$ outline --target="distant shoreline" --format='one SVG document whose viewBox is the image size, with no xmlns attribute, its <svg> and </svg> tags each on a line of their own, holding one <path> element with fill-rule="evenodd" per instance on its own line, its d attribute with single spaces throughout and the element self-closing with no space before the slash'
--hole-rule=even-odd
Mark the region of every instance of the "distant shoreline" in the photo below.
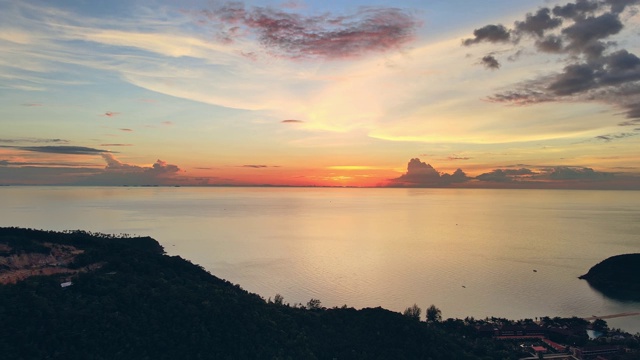
<svg viewBox="0 0 640 360">
<path fill-rule="evenodd" d="M 603 320 L 623 317 L 638 316 L 640 315 L 640 312 L 624 312 L 626 313 L 609 314 L 611 315 L 596 316 L 594 315 L 590 317 L 585 317 L 584 320 L 591 321 L 598 319 L 603 319 Z"/>
</svg>

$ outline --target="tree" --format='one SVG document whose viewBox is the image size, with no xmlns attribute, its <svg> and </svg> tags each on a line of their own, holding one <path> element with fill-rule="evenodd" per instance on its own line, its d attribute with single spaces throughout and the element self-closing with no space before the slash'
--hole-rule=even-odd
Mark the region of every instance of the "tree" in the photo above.
<svg viewBox="0 0 640 360">
<path fill-rule="evenodd" d="M 606 321 L 602 319 L 598 318 L 599 319 L 594 320 L 592 324 L 592 326 L 593 330 L 601 332 L 606 332 L 608 329 L 608 325 Z"/>
<path fill-rule="evenodd" d="M 321 309 L 321 301 L 318 299 L 311 298 L 307 303 L 307 309 L 312 310 L 316 310 Z"/>
<path fill-rule="evenodd" d="M 426 318 L 427 322 L 438 322 L 442 320 L 441 310 L 434 305 L 432 304 L 427 308 L 426 313 Z"/>
<path fill-rule="evenodd" d="M 274 296 L 274 301 L 273 299 L 274 304 L 279 305 L 283 305 L 283 300 L 284 300 L 283 296 L 278 293 Z"/>
<path fill-rule="evenodd" d="M 420 320 L 421 311 L 422 311 L 420 307 L 416 304 L 415 304 L 410 307 L 406 308 L 403 313 L 403 315 L 416 320 Z"/>
</svg>

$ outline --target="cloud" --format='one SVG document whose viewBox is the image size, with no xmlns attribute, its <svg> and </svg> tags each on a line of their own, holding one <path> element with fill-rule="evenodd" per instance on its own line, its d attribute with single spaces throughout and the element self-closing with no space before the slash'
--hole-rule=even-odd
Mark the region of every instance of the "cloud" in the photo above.
<svg viewBox="0 0 640 360">
<path fill-rule="evenodd" d="M 486 55 L 481 59 L 481 63 L 487 68 L 490 69 L 495 70 L 500 68 L 500 64 L 496 58 L 492 55 Z"/>
<path fill-rule="evenodd" d="M 526 168 L 521 168 L 517 169 L 495 169 L 489 172 L 478 175 L 475 179 L 486 182 L 509 183 L 515 182 L 517 181 L 522 182 L 531 179 L 536 173 L 530 169 Z"/>
<path fill-rule="evenodd" d="M 583 17 L 588 14 L 591 14 L 599 8 L 599 4 L 595 1 L 589 0 L 578 0 L 574 3 L 569 3 L 562 6 L 558 5 L 553 8 L 553 14 L 560 17 L 568 19 L 574 19 Z"/>
<path fill-rule="evenodd" d="M 606 142 L 610 142 L 616 140 L 622 139 L 635 136 L 640 135 L 639 133 L 635 133 L 623 132 L 622 133 L 612 134 L 600 135 L 595 137 L 595 139 L 602 140 Z M 636 131 L 639 129 L 635 129 Z"/>
<path fill-rule="evenodd" d="M 600 42 L 601 40 L 618 33 L 622 30 L 623 25 L 617 14 L 611 13 L 605 13 L 597 16 L 582 18 L 579 19 L 572 25 L 562 29 L 562 33 L 568 40 L 566 50 L 578 53 L 583 53 L 591 57 L 601 56 L 607 45 Z"/>
<path fill-rule="evenodd" d="M 640 0 L 606 0 L 604 1 L 607 5 L 608 3 L 611 7 L 611 11 L 615 13 L 622 13 L 625 9 L 628 6 L 635 5 L 640 3 Z"/>
<path fill-rule="evenodd" d="M 557 35 L 552 34 L 540 39 L 535 41 L 535 47 L 540 51 L 546 53 L 559 53 L 563 50 L 564 46 L 563 38 Z"/>
<path fill-rule="evenodd" d="M 521 168 L 517 169 L 507 169 L 501 170 L 507 175 L 514 176 L 527 175 L 531 175 L 535 174 L 531 169 L 525 168 Z"/>
<path fill-rule="evenodd" d="M 106 163 L 106 166 L 101 171 L 92 173 L 87 176 L 79 177 L 74 180 L 72 184 L 81 185 L 168 185 L 184 183 L 189 183 L 191 179 L 179 176 L 183 171 L 176 165 L 170 164 L 159 159 L 150 166 L 142 166 L 125 163 L 119 160 L 111 153 L 100 154 Z"/>
<path fill-rule="evenodd" d="M 547 174 L 545 176 L 552 180 L 600 180 L 611 179 L 614 175 L 611 173 L 594 171 L 592 168 L 568 167 L 555 167 L 547 170 Z"/>
<path fill-rule="evenodd" d="M 495 169 L 490 172 L 484 173 L 480 175 L 476 176 L 476 179 L 483 181 L 498 182 L 509 182 L 513 181 L 512 177 L 508 176 L 508 175 L 504 170 L 500 169 Z"/>
<path fill-rule="evenodd" d="M 224 43 L 232 43 L 241 39 L 256 38 L 269 53 L 291 59 L 317 58 L 324 59 L 334 59 L 358 57 L 366 54 L 400 49 L 414 38 L 414 33 L 419 24 L 410 12 L 395 8 L 370 7 L 362 8 L 350 15 L 334 15 L 328 14 L 309 16 L 278 10 L 273 8 L 253 6 L 248 8 L 241 2 L 214 2 L 212 8 L 198 12 L 198 23 L 207 24 L 216 29 L 216 39 Z"/>
<path fill-rule="evenodd" d="M 430 165 L 417 158 L 412 158 L 407 165 L 407 172 L 399 177 L 388 181 L 390 186 L 415 187 L 441 187 L 446 186 L 452 183 L 463 182 L 467 181 L 469 179 L 461 169 L 457 169 L 453 174 L 441 174 Z"/>
<path fill-rule="evenodd" d="M 509 30 L 505 26 L 501 25 L 487 25 L 483 27 L 473 31 L 474 38 L 470 38 L 463 40 L 463 45 L 468 46 L 479 43 L 484 42 L 496 43 L 503 42 L 507 42 L 511 41 L 511 35 Z"/>
<path fill-rule="evenodd" d="M 22 106 L 29 107 L 41 107 L 44 105 L 40 103 L 23 103 Z"/>
<path fill-rule="evenodd" d="M 104 144 L 100 144 L 100 146 L 113 147 L 120 147 L 133 146 L 133 144 L 114 143 L 113 143 L 108 143 Z"/>
<path fill-rule="evenodd" d="M 8 148 L 12 148 L 25 151 L 45 153 L 59 154 L 80 155 L 94 155 L 108 153 L 110 151 L 98 149 L 86 147 L 76 146 L 6 146 L 0 146 L 1 147 Z"/>
<path fill-rule="evenodd" d="M 285 119 L 287 120 L 282 120 L 281 123 L 303 123 L 305 122 L 301 120 L 291 119 Z"/>
<path fill-rule="evenodd" d="M 527 14 L 524 21 L 516 21 L 513 29 L 499 28 L 489 25 L 487 33 L 500 35 L 478 35 L 473 39 L 465 39 L 465 46 L 483 41 L 495 42 L 509 40 L 508 34 L 517 33 L 531 34 L 534 38 L 530 54 L 541 53 L 553 53 L 562 57 L 561 60 L 566 64 L 562 70 L 554 73 L 539 75 L 535 78 L 513 84 L 507 89 L 490 96 L 486 100 L 519 105 L 527 105 L 544 102 L 597 102 L 623 109 L 626 117 L 633 120 L 620 124 L 635 125 L 640 117 L 640 58 L 626 49 L 610 50 L 618 44 L 610 38 L 621 33 L 625 26 L 620 17 L 621 13 L 632 6 L 640 4 L 640 0 L 614 0 L 604 1 L 578 0 L 562 6 L 557 6 L 552 9 L 542 8 L 535 15 Z M 483 59 L 482 63 L 489 69 L 495 70 L 499 65 L 499 59 L 492 55 Z M 523 44 L 519 43 L 518 51 L 522 51 Z"/>
<path fill-rule="evenodd" d="M 166 162 L 159 159 L 151 166 L 153 167 L 147 171 L 156 174 L 170 174 L 177 173 L 181 171 L 179 167 L 177 165 L 169 164 Z"/>
<path fill-rule="evenodd" d="M 69 141 L 67 140 L 55 138 L 54 139 L 32 138 L 16 138 L 14 139 L 0 139 L 0 143 L 68 143 Z"/>
<path fill-rule="evenodd" d="M 39 167 L 62 168 L 60 167 L 69 168 L 80 168 L 84 169 L 89 168 L 95 168 L 94 164 L 87 163 L 71 162 L 61 162 L 45 161 L 47 162 L 39 161 L 18 161 L 0 160 L 0 166 L 23 167 Z"/>
<path fill-rule="evenodd" d="M 275 166 L 263 165 L 249 164 L 247 165 L 242 165 L 238 167 L 251 168 L 255 168 L 259 169 L 264 168 L 276 168 L 281 166 Z"/>
<path fill-rule="evenodd" d="M 119 130 L 123 131 L 124 132 L 133 132 L 133 130 L 129 128 L 120 128 Z"/>
<path fill-rule="evenodd" d="M 114 112 L 108 111 L 103 114 L 100 116 L 113 117 L 117 116 L 121 113 L 117 112 Z"/>
<path fill-rule="evenodd" d="M 470 157 L 456 156 L 458 155 L 453 155 L 446 158 L 449 160 L 469 160 L 471 159 Z"/>
<path fill-rule="evenodd" d="M 136 165 L 132 165 L 124 163 L 115 158 L 112 154 L 106 153 L 101 155 L 107 163 L 105 170 L 108 172 L 135 173 L 151 175 L 155 176 L 167 174 L 174 174 L 181 171 L 179 167 L 175 165 L 169 164 L 164 161 L 158 159 L 151 167 L 145 167 Z"/>
<path fill-rule="evenodd" d="M 532 34 L 542 38 L 545 31 L 559 27 L 562 23 L 562 19 L 551 17 L 551 10 L 547 8 L 542 8 L 534 15 L 528 13 L 526 16 L 525 21 L 515 23 L 515 30 L 519 33 Z"/>
</svg>

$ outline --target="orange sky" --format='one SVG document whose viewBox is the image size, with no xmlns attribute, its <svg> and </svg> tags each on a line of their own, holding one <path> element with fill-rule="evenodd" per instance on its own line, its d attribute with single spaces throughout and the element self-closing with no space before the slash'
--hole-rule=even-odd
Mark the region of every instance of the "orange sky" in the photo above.
<svg viewBox="0 0 640 360">
<path fill-rule="evenodd" d="M 464 0 L 444 2 L 361 0 L 345 3 L 310 1 L 192 1 L 185 5 L 161 0 L 152 8 L 144 1 L 115 1 L 103 4 L 70 1 L 63 4 L 0 0 L 0 44 L 3 49 L 0 67 L 0 185 L 224 185 L 534 187 L 640 189 L 640 109 L 639 8 L 633 1 L 601 1 L 584 10 L 571 1 L 497 1 L 486 3 Z M 420 164 L 412 174 L 408 163 Z M 458 168 L 464 174 L 451 179 Z"/>
</svg>

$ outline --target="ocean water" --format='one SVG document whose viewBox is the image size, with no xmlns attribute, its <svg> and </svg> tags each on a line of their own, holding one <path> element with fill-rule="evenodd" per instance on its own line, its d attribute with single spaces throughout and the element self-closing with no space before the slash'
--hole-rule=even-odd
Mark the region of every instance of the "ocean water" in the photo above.
<svg viewBox="0 0 640 360">
<path fill-rule="evenodd" d="M 261 188 L 121 187 L 0 187 L 0 226 L 16 226 L 52 230 L 80 229 L 95 232 L 149 236 L 158 240 L 169 254 L 178 255 L 202 266 L 209 271 L 267 299 L 279 292 L 288 303 L 305 303 L 312 298 L 320 299 L 323 306 L 383 307 L 400 312 L 415 303 L 424 309 L 433 303 L 441 309 L 444 318 L 472 316 L 478 318 L 493 316 L 516 319 L 546 316 L 588 316 L 640 311 L 640 302 L 622 302 L 607 298 L 577 277 L 607 257 L 624 253 L 640 252 L 640 191 L 429 189 Z M 610 326 L 622 328 L 633 333 L 640 332 L 640 315 L 607 320 Z"/>
</svg>

